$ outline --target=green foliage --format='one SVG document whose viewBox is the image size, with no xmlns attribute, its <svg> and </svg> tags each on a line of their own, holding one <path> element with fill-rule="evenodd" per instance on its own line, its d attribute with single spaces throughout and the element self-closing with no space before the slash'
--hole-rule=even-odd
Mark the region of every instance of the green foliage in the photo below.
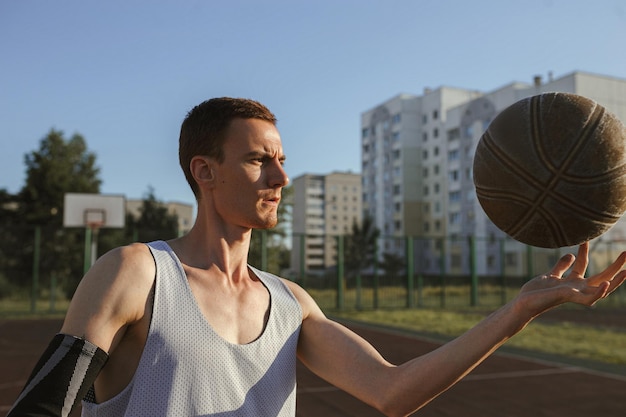
<svg viewBox="0 0 626 417">
<path fill-rule="evenodd" d="M 170 214 L 162 202 L 157 200 L 152 187 L 150 187 L 147 193 L 144 197 L 142 205 L 140 209 L 140 215 L 138 220 L 131 216 L 127 217 L 127 230 L 132 231 L 136 238 L 135 240 L 142 242 L 148 242 L 156 240 L 166 240 L 176 238 L 178 233 L 178 217 L 174 214 Z"/>
<path fill-rule="evenodd" d="M 84 243 L 83 231 L 75 229 L 64 229 L 62 223 L 64 196 L 66 192 L 91 193 L 98 193 L 101 182 L 95 154 L 88 151 L 84 138 L 77 133 L 68 139 L 64 139 L 63 132 L 52 129 L 40 142 L 39 149 L 25 155 L 26 175 L 26 183 L 14 200 L 15 205 L 9 205 L 13 213 L 2 212 L 2 226 L 12 229 L 12 238 L 2 242 L 2 254 L 5 263 L 15 263 L 6 269 L 11 283 L 22 287 L 30 284 L 35 247 L 33 238 L 36 227 L 41 231 L 40 282 L 42 286 L 47 286 L 53 276 L 64 277 L 64 289 L 68 296 L 72 294 L 82 274 L 82 259 Z"/>
<path fill-rule="evenodd" d="M 370 216 L 365 216 L 360 226 L 356 221 L 352 226 L 352 231 L 350 235 L 346 236 L 345 247 L 345 263 L 347 274 L 355 276 L 360 275 L 365 269 L 373 267 L 376 261 L 377 243 L 381 231 L 375 226 L 374 219 Z"/>
<path fill-rule="evenodd" d="M 100 188 L 99 169 L 95 164 L 96 158 L 95 154 L 88 151 L 84 138 L 80 134 L 75 134 L 68 140 L 64 139 L 63 132 L 52 130 L 40 141 L 40 149 L 24 156 L 27 176 L 26 183 L 20 193 L 20 198 L 22 213 L 26 222 L 30 224 L 53 225 L 59 226 L 63 223 L 61 216 L 64 198 L 64 194 L 68 192 L 87 193 L 98 193 Z"/>
<path fill-rule="evenodd" d="M 390 279 L 394 279 L 398 278 L 403 270 L 406 267 L 406 263 L 403 257 L 402 257 L 393 253 L 383 252 L 383 258 L 380 266 L 385 273 L 386 277 Z"/>
</svg>

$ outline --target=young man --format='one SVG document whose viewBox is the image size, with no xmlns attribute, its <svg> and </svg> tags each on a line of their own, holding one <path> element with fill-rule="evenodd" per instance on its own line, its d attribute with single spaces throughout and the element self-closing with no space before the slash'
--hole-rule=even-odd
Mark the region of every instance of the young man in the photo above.
<svg viewBox="0 0 626 417">
<path fill-rule="evenodd" d="M 626 278 L 624 253 L 603 273 L 584 279 L 588 256 L 588 243 L 580 246 L 577 256 L 564 255 L 551 271 L 526 283 L 518 296 L 463 335 L 428 354 L 398 366 L 388 363 L 370 344 L 346 328 L 326 318 L 311 297 L 297 285 L 247 265 L 251 230 L 275 226 L 282 189 L 289 181 L 282 165 L 285 159 L 274 115 L 262 105 L 251 100 L 222 98 L 205 101 L 187 114 L 180 133 L 180 163 L 199 204 L 196 223 L 187 235 L 167 242 L 139 243 L 115 250 L 101 257 L 80 283 L 62 328 L 43 355 L 9 416 L 67 415 L 74 404 L 83 398 L 83 416 L 295 416 L 296 356 L 316 374 L 388 415 L 406 415 L 420 408 L 462 378 L 503 343 L 526 326 L 536 316 L 567 301 L 590 306 L 616 289 Z"/>
</svg>

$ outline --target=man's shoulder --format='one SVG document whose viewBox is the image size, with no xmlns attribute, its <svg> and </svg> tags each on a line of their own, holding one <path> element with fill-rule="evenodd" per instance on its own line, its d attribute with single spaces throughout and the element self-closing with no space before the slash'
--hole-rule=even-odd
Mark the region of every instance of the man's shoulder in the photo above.
<svg viewBox="0 0 626 417">
<path fill-rule="evenodd" d="M 155 275 L 156 270 L 154 260 L 147 245 L 142 243 L 134 243 L 128 245 L 115 248 L 103 255 L 94 265 L 85 278 L 89 279 L 90 276 L 96 276 L 96 279 L 125 286 L 126 284 L 136 286 L 142 282 L 151 286 Z"/>
</svg>

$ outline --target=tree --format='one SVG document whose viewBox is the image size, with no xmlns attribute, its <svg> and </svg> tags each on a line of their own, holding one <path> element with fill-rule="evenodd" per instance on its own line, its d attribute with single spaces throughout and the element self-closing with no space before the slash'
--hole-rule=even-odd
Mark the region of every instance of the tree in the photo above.
<svg viewBox="0 0 626 417">
<path fill-rule="evenodd" d="M 19 225 L 19 217 L 17 213 L 18 202 L 17 201 L 17 196 L 11 194 L 5 189 L 0 189 L 0 230 L 4 231 L 0 242 L 0 299 L 11 294 L 11 282 L 10 277 L 14 277 L 20 265 L 19 260 L 23 248 L 22 231 Z"/>
<path fill-rule="evenodd" d="M 396 278 L 400 277 L 401 273 L 406 266 L 404 257 L 398 255 L 390 252 L 383 253 L 383 257 L 382 261 L 380 265 L 385 272 L 387 279 L 391 280 L 395 280 Z"/>
<path fill-rule="evenodd" d="M 374 225 L 374 220 L 371 216 L 367 215 L 363 219 L 360 226 L 355 220 L 352 226 L 352 231 L 350 235 L 346 236 L 345 247 L 345 261 L 346 271 L 358 277 L 366 269 L 374 266 L 376 258 L 378 239 L 380 235 L 380 230 Z"/>
<path fill-rule="evenodd" d="M 79 133 L 66 140 L 62 132 L 52 129 L 41 141 L 39 149 L 25 155 L 26 172 L 27 176 L 25 185 L 19 193 L 17 198 L 18 206 L 17 210 L 23 231 L 23 242 L 32 242 L 35 228 L 41 230 L 41 255 L 40 266 L 42 285 L 53 276 L 64 281 L 66 294 L 71 295 L 83 274 L 84 230 L 64 229 L 62 223 L 64 195 L 68 192 L 89 193 L 99 193 L 101 181 L 99 177 L 100 170 L 96 165 L 96 155 L 88 150 L 85 140 Z M 14 277 L 22 285 L 30 284 L 30 269 L 26 268 Z M 32 243 L 22 256 L 21 265 L 31 265 L 34 249 Z"/>
<path fill-rule="evenodd" d="M 144 197 L 142 205 L 140 209 L 140 216 L 136 219 L 131 216 L 127 217 L 127 230 L 132 231 L 135 238 L 134 240 L 145 242 L 156 240 L 166 240 L 178 237 L 178 216 L 174 214 L 170 214 L 166 206 L 156 198 L 153 187 L 149 187 L 147 194 Z"/>
<path fill-rule="evenodd" d="M 51 222 L 56 226 L 62 226 L 61 214 L 65 192 L 91 193 L 99 193 L 101 182 L 99 175 L 100 171 L 96 164 L 96 155 L 88 150 L 84 139 L 80 134 L 75 134 L 68 140 L 64 139 L 63 132 L 52 129 L 41 141 L 39 150 L 25 155 L 25 162 L 27 170 L 26 184 L 19 194 L 23 210 L 24 220 L 31 224 L 47 224 Z"/>
</svg>

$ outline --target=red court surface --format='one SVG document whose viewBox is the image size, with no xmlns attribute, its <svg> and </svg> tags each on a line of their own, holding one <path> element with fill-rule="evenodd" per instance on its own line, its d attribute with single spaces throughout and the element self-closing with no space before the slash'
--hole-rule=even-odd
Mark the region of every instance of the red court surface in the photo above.
<svg viewBox="0 0 626 417">
<path fill-rule="evenodd" d="M 514 417 L 521 416 L 544 417 L 552 416 L 583 417 L 593 416 L 614 417 L 626 415 L 626 374 L 623 367 L 614 369 L 610 367 L 601 371 L 579 366 L 563 365 L 553 362 L 535 360 L 498 352 L 473 371 L 470 375 L 414 415 L 428 417 L 458 416 L 471 417 Z M 60 328 L 61 320 L 0 320 L 0 416 L 8 412 L 10 405 L 19 393 L 36 361 L 50 339 Z M 298 372 L 297 417 L 382 416 L 378 412 L 321 380 L 299 365 Z M 364 326 L 349 325 L 356 331 L 364 336 L 391 362 L 400 363 L 436 348 L 438 343 L 407 334 Z"/>
</svg>

